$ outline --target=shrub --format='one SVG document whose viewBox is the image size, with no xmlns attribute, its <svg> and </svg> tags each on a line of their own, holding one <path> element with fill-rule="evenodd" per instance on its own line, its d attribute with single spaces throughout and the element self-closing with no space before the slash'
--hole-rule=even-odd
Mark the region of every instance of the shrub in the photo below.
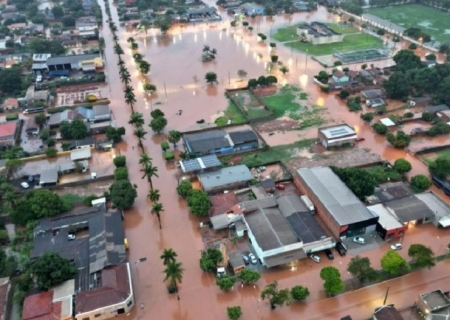
<svg viewBox="0 0 450 320">
<path fill-rule="evenodd" d="M 385 30 L 381 29 L 378 29 L 377 32 L 378 35 L 383 36 L 385 34 Z"/>
<path fill-rule="evenodd" d="M 425 121 L 432 121 L 433 117 L 432 113 L 428 112 L 423 112 L 422 115 L 422 120 Z"/>
<path fill-rule="evenodd" d="M 90 93 L 87 97 L 86 101 L 87 99 L 87 101 L 93 103 L 91 102 L 95 102 L 97 101 L 97 97 L 95 95 L 91 94 Z"/>
<path fill-rule="evenodd" d="M 425 58 L 426 60 L 431 61 L 436 61 L 436 55 L 431 53 L 425 56 Z"/>
<path fill-rule="evenodd" d="M 387 126 L 383 125 L 385 124 L 380 123 L 376 123 L 372 126 L 376 133 L 377 132 L 379 134 L 384 135 L 386 134 L 388 130 Z"/>
<path fill-rule="evenodd" d="M 161 143 L 161 147 L 164 152 L 170 148 L 170 146 L 168 142 L 166 141 L 165 141 Z"/>
<path fill-rule="evenodd" d="M 409 135 L 404 132 L 400 130 L 396 134 L 390 133 L 387 134 L 387 141 L 395 148 L 401 149 L 406 147 L 410 145 L 411 138 Z"/>
<path fill-rule="evenodd" d="M 118 167 L 120 168 L 116 168 L 114 172 L 114 176 L 115 180 L 124 180 L 128 179 L 128 172 L 127 168 L 123 167 Z"/>
<path fill-rule="evenodd" d="M 120 156 L 116 156 L 113 161 L 113 162 L 116 167 L 116 168 L 125 167 L 126 165 L 126 157 L 122 155 Z"/>
<path fill-rule="evenodd" d="M 56 148 L 50 147 L 52 148 L 48 148 L 46 151 L 46 156 L 49 157 L 54 157 L 56 156 L 58 152 Z"/>
<path fill-rule="evenodd" d="M 424 175 L 420 174 L 411 178 L 411 182 L 412 186 L 418 189 L 419 191 L 423 191 L 429 188 L 431 185 L 432 184 L 429 178 Z"/>
<path fill-rule="evenodd" d="M 360 98 L 358 97 L 349 98 L 351 97 L 347 98 L 347 105 L 349 109 L 349 111 L 354 112 L 354 111 L 358 111 L 362 110 L 362 106 L 360 104 Z"/>
<path fill-rule="evenodd" d="M 417 49 L 417 45 L 415 43 L 411 43 L 408 48 L 411 50 L 416 50 Z"/>
<path fill-rule="evenodd" d="M 48 147 L 52 147 L 55 146 L 55 140 L 52 138 L 50 138 L 46 140 L 47 145 Z"/>
<path fill-rule="evenodd" d="M 346 99 L 350 94 L 350 92 L 349 91 L 345 89 L 341 89 L 341 91 L 339 93 L 339 97 L 342 99 Z"/>
<path fill-rule="evenodd" d="M 394 164 L 394 168 L 397 172 L 401 173 L 405 173 L 409 172 L 412 168 L 410 162 L 402 158 L 398 159 L 397 159 Z"/>
<path fill-rule="evenodd" d="M 403 114 L 403 117 L 406 118 L 411 118 L 415 115 L 411 112 L 405 112 L 407 113 Z"/>
<path fill-rule="evenodd" d="M 372 121 L 374 117 L 374 114 L 369 112 L 370 113 L 361 114 L 361 116 L 360 116 L 363 121 L 368 122 L 368 123 Z"/>
<path fill-rule="evenodd" d="M 341 66 L 342 64 L 342 62 L 338 60 L 334 62 L 334 66 Z"/>
<path fill-rule="evenodd" d="M 11 121 L 19 119 L 19 115 L 17 114 L 8 114 L 6 117 L 6 121 Z"/>
<path fill-rule="evenodd" d="M 167 161 L 171 161 L 175 159 L 175 156 L 173 152 L 171 151 L 166 151 L 168 152 L 164 152 L 163 155 L 164 159 Z"/>
<path fill-rule="evenodd" d="M 429 136 L 433 136 L 445 134 L 449 134 L 450 132 L 450 125 L 444 122 L 438 122 L 438 123 L 431 127 L 427 133 Z"/>
</svg>

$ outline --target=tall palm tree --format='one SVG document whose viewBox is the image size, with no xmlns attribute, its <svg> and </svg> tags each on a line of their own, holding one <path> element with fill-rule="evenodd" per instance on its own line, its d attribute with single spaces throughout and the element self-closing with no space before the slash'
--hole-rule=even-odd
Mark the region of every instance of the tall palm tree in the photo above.
<svg viewBox="0 0 450 320">
<path fill-rule="evenodd" d="M 126 86 L 124 91 L 125 97 L 125 102 L 131 107 L 132 111 L 133 112 L 134 112 L 134 108 L 133 107 L 136 102 L 134 91 L 134 90 L 131 86 L 127 85 Z"/>
<path fill-rule="evenodd" d="M 163 264 L 166 265 L 167 265 L 172 262 L 176 262 L 177 253 L 171 248 L 167 249 L 164 249 L 163 253 L 160 257 L 161 260 L 163 260 Z"/>
<path fill-rule="evenodd" d="M 176 293 L 178 291 L 177 286 L 177 282 L 181 283 L 184 269 L 182 268 L 182 264 L 178 262 L 174 261 L 175 262 L 171 262 L 166 265 L 166 269 L 164 270 L 165 276 L 164 281 L 170 280 L 169 281 L 169 287 L 174 289 Z"/>
<path fill-rule="evenodd" d="M 158 219 L 160 229 L 162 229 L 160 216 L 160 212 L 164 211 L 162 203 L 154 202 L 152 206 L 152 208 L 151 213 L 156 215 Z"/>
<path fill-rule="evenodd" d="M 158 168 L 153 166 L 151 162 L 150 164 L 146 165 L 142 171 L 144 172 L 144 174 L 142 178 L 143 180 L 146 176 L 147 178 L 147 179 L 150 184 L 150 188 L 153 189 L 152 179 L 151 178 L 155 176 L 155 177 L 159 177 L 157 173 L 158 169 Z"/>
<path fill-rule="evenodd" d="M 144 167 L 148 166 L 146 165 L 151 165 L 152 161 L 152 159 L 147 153 L 143 153 L 140 155 L 139 164 L 140 164 Z"/>
<path fill-rule="evenodd" d="M 123 54 L 124 54 L 124 52 L 121 46 L 119 45 L 121 44 L 115 44 L 114 47 L 115 54 L 117 54 L 119 56 Z"/>
<path fill-rule="evenodd" d="M 149 200 L 153 202 L 157 202 L 160 198 L 160 194 L 158 189 L 150 189 L 148 194 L 147 196 Z"/>
<path fill-rule="evenodd" d="M 123 61 L 121 57 L 119 57 L 119 60 L 117 64 L 119 67 L 120 68 L 125 67 L 125 64 L 124 59 Z M 120 70 L 119 71 L 120 73 Z"/>
<path fill-rule="evenodd" d="M 128 123 L 133 125 L 137 127 L 142 126 L 144 125 L 144 121 L 143 114 L 138 112 L 133 112 L 130 117 L 130 119 Z"/>
<path fill-rule="evenodd" d="M 115 33 L 113 36 L 113 42 L 114 40 L 117 44 L 118 38 L 118 37 Z"/>
<path fill-rule="evenodd" d="M 134 135 L 138 138 L 139 141 L 139 145 L 142 150 L 143 150 L 143 147 L 142 140 L 145 140 L 145 136 L 147 133 L 143 128 L 142 126 L 137 126 L 134 131 Z"/>
</svg>

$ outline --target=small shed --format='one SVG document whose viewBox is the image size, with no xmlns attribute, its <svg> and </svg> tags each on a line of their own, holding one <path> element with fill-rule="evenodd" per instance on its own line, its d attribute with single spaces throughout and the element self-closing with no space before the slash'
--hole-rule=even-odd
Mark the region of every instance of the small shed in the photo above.
<svg viewBox="0 0 450 320">
<path fill-rule="evenodd" d="M 383 118 L 379 120 L 380 122 L 381 123 L 387 127 L 392 127 L 396 125 L 391 119 L 387 118 Z"/>
<path fill-rule="evenodd" d="M 91 149 L 89 148 L 83 148 L 81 149 L 72 150 L 71 153 L 71 160 L 74 161 L 83 160 L 91 158 Z"/>
<path fill-rule="evenodd" d="M 41 171 L 39 185 L 41 186 L 45 186 L 56 185 L 58 181 L 58 167 L 54 166 L 50 166 L 52 167 L 43 167 Z"/>
<path fill-rule="evenodd" d="M 229 254 L 229 262 L 230 266 L 235 274 L 239 273 L 240 272 L 245 269 L 245 265 L 244 261 L 242 257 L 242 253 L 239 251 L 235 251 L 230 253 Z"/>
</svg>

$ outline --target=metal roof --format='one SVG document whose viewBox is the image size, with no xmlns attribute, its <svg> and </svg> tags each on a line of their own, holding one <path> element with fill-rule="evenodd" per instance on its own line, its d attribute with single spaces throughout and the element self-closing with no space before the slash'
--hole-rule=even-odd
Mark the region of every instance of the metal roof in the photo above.
<svg viewBox="0 0 450 320">
<path fill-rule="evenodd" d="M 238 165 L 219 169 L 216 171 L 199 174 L 199 179 L 205 191 L 215 188 L 241 182 L 246 182 L 252 180 L 253 176 L 247 166 L 243 165 Z"/>
<path fill-rule="evenodd" d="M 330 214 L 339 225 L 343 226 L 375 218 L 373 215 L 353 193 L 339 178 L 329 167 L 316 167 L 314 168 L 302 168 L 297 170 L 298 175 L 315 195 L 320 203 L 327 209 Z"/>
<path fill-rule="evenodd" d="M 356 134 L 355 130 L 346 124 L 342 124 L 340 125 L 332 126 L 321 128 L 318 129 L 324 134 L 326 138 L 331 139 L 332 139 L 349 135 Z"/>
<path fill-rule="evenodd" d="M 52 183 L 57 183 L 58 179 L 58 167 L 56 166 L 47 167 L 43 166 L 43 167 L 41 170 L 39 183 L 40 185 Z"/>
<path fill-rule="evenodd" d="M 434 193 L 430 191 L 424 193 L 416 194 L 415 197 L 416 197 L 420 200 L 437 216 L 441 218 L 448 217 L 450 216 L 450 206 Z"/>
<path fill-rule="evenodd" d="M 72 150 L 70 156 L 72 161 L 88 159 L 91 157 L 91 152 L 90 148 L 84 148 L 80 149 Z"/>
<path fill-rule="evenodd" d="M 193 159 L 181 161 L 180 164 L 181 168 L 184 173 L 196 171 L 198 171 L 209 168 L 219 167 L 221 166 L 221 162 L 220 161 L 216 155 L 208 155 L 206 156 L 205 156 Z"/>
<path fill-rule="evenodd" d="M 379 224 L 386 230 L 390 230 L 399 228 L 403 227 L 403 224 L 382 204 L 377 204 L 375 205 L 369 206 L 367 207 L 368 209 L 379 217 L 378 224 Z"/>
<path fill-rule="evenodd" d="M 242 257 L 242 253 L 239 251 L 234 251 L 230 253 L 229 254 L 229 261 L 233 269 L 236 269 L 241 268 L 246 266 Z"/>
<path fill-rule="evenodd" d="M 400 26 L 388 20 L 385 20 L 374 15 L 370 14 L 363 14 L 362 16 L 362 20 L 372 22 L 376 24 L 380 25 L 399 33 L 399 34 L 403 34 L 406 30 L 406 28 Z M 389 10 L 389 7 L 385 8 Z"/>
<path fill-rule="evenodd" d="M 238 131 L 230 132 L 229 135 L 234 144 L 235 145 L 250 142 L 258 141 L 258 139 L 255 133 L 251 130 L 240 130 L 242 131 Z"/>
<path fill-rule="evenodd" d="M 400 221 L 405 222 L 413 221 L 425 218 L 431 218 L 433 215 L 433 213 L 425 203 L 418 198 L 414 196 L 404 198 L 390 201 L 385 204 L 385 206 L 394 212 L 394 213 Z"/>
<path fill-rule="evenodd" d="M 98 58 L 101 56 L 98 54 L 82 54 L 80 55 L 69 55 L 65 56 L 53 57 L 48 58 L 46 63 L 47 65 L 48 66 L 68 64 L 78 63 L 82 61 L 91 60 L 96 59 L 94 58 Z"/>
<path fill-rule="evenodd" d="M 226 131 L 222 130 L 215 130 L 211 131 L 185 135 L 184 134 L 183 139 L 185 143 L 191 150 L 191 152 L 207 152 L 211 150 L 223 148 L 232 147 L 233 143 L 230 137 Z"/>
</svg>

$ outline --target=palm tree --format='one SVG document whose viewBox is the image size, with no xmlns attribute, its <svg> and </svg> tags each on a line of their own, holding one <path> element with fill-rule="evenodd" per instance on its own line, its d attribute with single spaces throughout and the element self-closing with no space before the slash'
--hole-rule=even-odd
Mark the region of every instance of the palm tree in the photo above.
<svg viewBox="0 0 450 320">
<path fill-rule="evenodd" d="M 163 260 L 163 264 L 166 265 L 167 265 L 172 262 L 176 262 L 177 253 L 171 248 L 167 249 L 164 249 L 163 253 L 160 257 L 161 260 Z"/>
<path fill-rule="evenodd" d="M 151 213 L 156 215 L 158 219 L 159 223 L 160 230 L 161 229 L 162 229 L 161 225 L 160 212 L 164 211 L 162 203 L 154 202 L 152 206 L 152 208 Z"/>
<path fill-rule="evenodd" d="M 152 179 L 150 178 L 154 177 L 152 176 L 159 177 L 157 173 L 158 169 L 158 168 L 153 166 L 151 162 L 150 164 L 146 165 L 142 171 L 144 172 L 144 174 L 142 178 L 143 180 L 146 176 L 150 184 L 150 188 L 153 189 Z"/>
<path fill-rule="evenodd" d="M 177 286 L 177 282 L 181 283 L 184 269 L 182 268 L 182 264 L 178 262 L 174 261 L 172 262 L 171 262 L 166 265 L 166 269 L 164 270 L 165 276 L 164 281 L 170 280 L 169 281 L 169 291 L 171 288 L 175 292 L 179 291 L 178 290 Z"/>
<path fill-rule="evenodd" d="M 132 37 L 129 37 L 127 40 L 128 43 L 134 43 L 135 41 L 136 40 Z"/>
<path fill-rule="evenodd" d="M 123 54 L 124 54 L 124 52 L 122 48 L 119 44 L 115 44 L 114 47 L 115 54 L 119 55 L 119 56 Z"/>
<path fill-rule="evenodd" d="M 175 149 L 176 147 L 176 143 L 178 143 L 181 138 L 182 135 L 181 132 L 175 130 L 171 130 L 170 132 L 169 130 L 168 136 L 167 138 L 169 142 L 173 143 L 174 147 Z"/>
<path fill-rule="evenodd" d="M 148 166 L 146 165 L 151 165 L 152 161 L 152 158 L 147 155 L 149 154 L 145 153 L 143 153 L 140 155 L 139 164 L 140 164 L 144 167 Z"/>
<path fill-rule="evenodd" d="M 144 125 L 144 121 L 143 114 L 138 112 L 133 112 L 130 117 L 130 119 L 128 123 L 133 125 L 137 127 L 142 126 Z"/>
<path fill-rule="evenodd" d="M 114 40 L 117 44 L 118 38 L 118 37 L 115 33 L 113 36 L 113 42 Z"/>
<path fill-rule="evenodd" d="M 123 58 L 119 57 L 119 60 L 117 64 L 119 67 L 120 68 L 125 67 L 125 62 L 121 59 Z"/>
<path fill-rule="evenodd" d="M 142 150 L 143 148 L 142 140 L 145 140 L 145 134 L 146 136 L 147 132 L 145 132 L 142 126 L 137 126 L 134 131 L 134 135 L 138 138 L 139 142 L 139 146 L 140 146 Z"/>
<path fill-rule="evenodd" d="M 208 85 L 209 84 L 213 84 L 218 82 L 217 79 L 217 74 L 213 72 L 209 72 L 205 74 L 205 79 Z"/>
<path fill-rule="evenodd" d="M 147 196 L 149 200 L 153 202 L 157 202 L 158 201 L 160 197 L 159 190 L 157 189 L 150 189 L 148 194 Z"/>
<path fill-rule="evenodd" d="M 132 111 L 133 112 L 134 112 L 134 108 L 133 107 L 136 102 L 135 95 L 133 91 L 134 91 L 132 87 L 128 85 L 127 84 L 124 91 L 125 95 L 125 102 L 131 107 Z"/>
</svg>

